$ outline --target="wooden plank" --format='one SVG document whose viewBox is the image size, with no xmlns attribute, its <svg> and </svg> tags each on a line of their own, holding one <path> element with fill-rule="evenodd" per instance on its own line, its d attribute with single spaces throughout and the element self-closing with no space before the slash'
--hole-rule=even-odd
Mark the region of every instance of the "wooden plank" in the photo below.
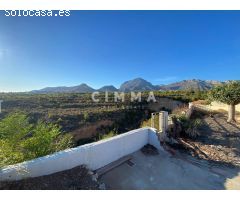
<svg viewBox="0 0 240 200">
<path fill-rule="evenodd" d="M 127 161 L 132 159 L 132 156 L 130 155 L 126 156 L 125 156 L 105 166 L 97 170 L 96 169 L 96 173 L 99 175 L 97 176 L 100 176 L 115 168 L 124 163 L 127 162 Z"/>
</svg>

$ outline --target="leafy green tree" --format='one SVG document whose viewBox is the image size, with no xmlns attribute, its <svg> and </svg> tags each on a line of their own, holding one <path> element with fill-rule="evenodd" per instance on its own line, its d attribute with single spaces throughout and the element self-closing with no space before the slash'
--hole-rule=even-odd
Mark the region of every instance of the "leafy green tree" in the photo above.
<svg viewBox="0 0 240 200">
<path fill-rule="evenodd" d="M 0 121 L 0 167 L 21 162 L 43 156 L 68 148 L 72 146 L 72 137 L 68 134 L 62 135 L 59 126 L 53 124 L 47 123 L 41 121 L 36 124 L 30 124 L 28 118 L 25 114 L 21 113 L 14 113 L 9 115 Z"/>
<path fill-rule="evenodd" d="M 236 121 L 235 118 L 235 106 L 240 103 L 240 81 L 232 81 L 227 84 L 224 84 L 216 87 L 211 90 L 209 94 L 210 94 L 209 96 L 211 100 L 219 101 L 223 103 L 228 104 L 229 107 L 228 112 L 228 122 L 232 122 Z"/>
</svg>

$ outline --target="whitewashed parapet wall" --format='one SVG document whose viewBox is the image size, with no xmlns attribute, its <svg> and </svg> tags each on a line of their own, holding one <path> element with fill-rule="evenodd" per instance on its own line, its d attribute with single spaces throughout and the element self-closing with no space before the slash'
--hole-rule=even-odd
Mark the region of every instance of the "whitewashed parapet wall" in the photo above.
<svg viewBox="0 0 240 200">
<path fill-rule="evenodd" d="M 190 103 L 193 104 L 194 108 L 200 110 L 207 111 L 211 112 L 209 111 L 216 111 L 223 110 L 228 111 L 228 105 L 220 102 L 212 101 L 214 102 L 209 103 L 211 104 L 205 105 L 201 104 L 197 102 Z M 240 112 L 240 104 L 237 104 L 235 108 L 236 112 Z"/>
<path fill-rule="evenodd" d="M 92 143 L 62 151 L 57 153 L 39 158 L 33 160 L 10 166 L 0 170 L 0 180 L 18 180 L 29 177 L 36 177 L 50 174 L 73 168 L 80 165 L 87 165 L 91 170 L 95 170 L 100 168 L 124 156 L 132 153 L 140 149 L 145 145 L 149 143 L 155 146 L 159 149 L 161 148 L 155 129 L 149 128 L 147 127 L 138 129 L 101 141 Z"/>
</svg>

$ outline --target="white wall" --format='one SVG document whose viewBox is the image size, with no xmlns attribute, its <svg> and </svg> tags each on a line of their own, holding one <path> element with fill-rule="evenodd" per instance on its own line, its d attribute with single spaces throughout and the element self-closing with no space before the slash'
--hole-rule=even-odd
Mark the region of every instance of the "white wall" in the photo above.
<svg viewBox="0 0 240 200">
<path fill-rule="evenodd" d="M 46 156 L 22 163 L 6 167 L 0 171 L 0 180 L 17 180 L 22 179 L 28 177 L 34 177 L 51 174 L 57 172 L 73 168 L 74 167 L 85 164 L 92 170 L 95 170 L 104 166 L 124 156 L 132 153 L 140 149 L 145 145 L 149 143 L 155 146 L 159 149 L 161 149 L 156 135 L 154 129 L 148 128 L 142 128 L 131 131 L 111 138 L 97 142 L 84 145 L 79 147 L 66 150 L 50 155 Z"/>
<path fill-rule="evenodd" d="M 149 109 L 150 109 L 155 112 L 159 112 L 164 107 L 168 109 L 173 110 L 179 107 L 179 106 L 183 106 L 185 104 L 180 101 L 174 100 L 169 98 L 163 97 L 156 97 L 157 102 L 152 102 L 148 104 Z"/>
<path fill-rule="evenodd" d="M 196 107 L 202 109 L 200 108 L 210 111 L 214 111 L 225 110 L 227 113 L 228 109 L 228 105 L 220 102 L 214 101 L 210 103 L 212 104 L 206 105 L 202 104 L 197 101 L 195 102 L 189 104 L 191 104 Z M 236 112 L 240 112 L 240 104 L 239 104 L 237 106 L 236 104 L 235 110 L 236 108 Z"/>
<path fill-rule="evenodd" d="M 156 129 L 151 128 L 150 130 L 149 128 L 148 143 L 154 146 L 159 150 L 163 150 L 163 148 L 160 144 L 160 142 L 156 133 Z M 159 133 L 162 134 L 164 133 Z"/>
<path fill-rule="evenodd" d="M 222 110 L 220 109 L 227 111 L 228 111 L 228 105 L 226 104 L 224 104 L 220 102 L 213 101 L 210 105 L 208 105 L 209 108 L 213 110 Z M 237 112 L 240 112 L 240 104 L 237 104 L 235 108 Z"/>
</svg>

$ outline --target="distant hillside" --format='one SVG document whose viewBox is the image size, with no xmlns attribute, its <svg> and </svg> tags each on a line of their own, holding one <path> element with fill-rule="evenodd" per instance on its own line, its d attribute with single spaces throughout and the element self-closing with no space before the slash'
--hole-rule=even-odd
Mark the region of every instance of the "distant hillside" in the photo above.
<svg viewBox="0 0 240 200">
<path fill-rule="evenodd" d="M 100 88 L 100 89 L 97 90 L 100 92 L 106 92 L 104 91 L 113 92 L 117 91 L 119 90 L 115 87 L 111 85 L 107 86 L 105 86 Z"/>
<path fill-rule="evenodd" d="M 119 90 L 123 92 L 138 91 L 149 91 L 156 90 L 157 88 L 157 87 L 153 85 L 149 82 L 141 78 L 135 78 L 137 79 L 130 80 L 125 82 L 121 85 Z"/>
<path fill-rule="evenodd" d="M 197 90 L 208 90 L 215 86 L 219 84 L 223 84 L 223 82 L 211 80 L 200 80 L 196 79 L 188 80 L 184 80 L 179 82 L 173 83 L 166 85 L 162 85 L 156 86 L 149 82 L 141 78 L 138 78 L 124 82 L 120 87 L 119 90 L 115 87 L 113 85 L 109 85 L 102 87 L 101 88 L 97 90 L 92 88 L 86 84 L 82 84 L 77 86 L 69 87 L 64 86 L 60 87 L 49 87 L 38 90 L 31 91 L 31 93 L 37 93 L 41 94 L 48 93 L 90 93 L 94 91 L 105 92 L 105 91 L 112 92 L 119 91 L 123 92 L 138 91 L 146 91 L 165 90 L 163 91 L 170 90 L 190 90 L 188 89 Z"/>
<path fill-rule="evenodd" d="M 207 81 L 195 79 L 191 79 L 193 80 L 185 80 L 178 82 L 166 85 L 159 86 L 159 89 L 162 90 L 190 90 L 188 89 L 197 90 L 208 90 L 215 86 L 216 85 L 222 84 L 222 82 L 216 81 Z"/>
<path fill-rule="evenodd" d="M 38 90 L 30 91 L 33 93 L 42 93 L 40 94 L 49 93 L 89 93 L 95 91 L 95 90 L 86 84 L 83 83 L 83 84 L 77 86 L 69 87 L 64 86 L 60 87 L 48 87 Z"/>
</svg>

